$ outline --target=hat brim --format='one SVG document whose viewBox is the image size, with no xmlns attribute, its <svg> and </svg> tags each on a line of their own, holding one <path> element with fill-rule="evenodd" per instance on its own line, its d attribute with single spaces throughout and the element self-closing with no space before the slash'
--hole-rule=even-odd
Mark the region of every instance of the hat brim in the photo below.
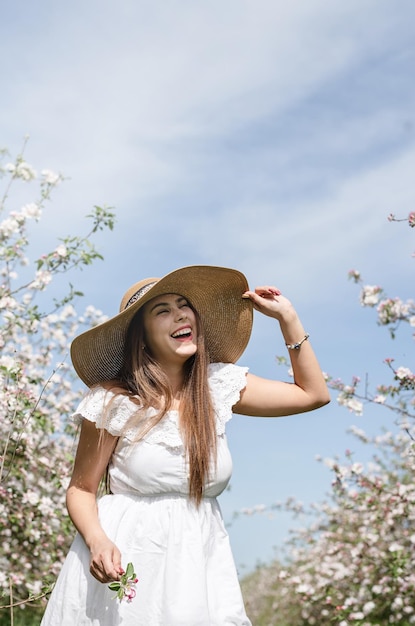
<svg viewBox="0 0 415 626">
<path fill-rule="evenodd" d="M 200 315 L 204 330 L 205 338 L 211 362 L 236 362 L 246 348 L 252 330 L 253 308 L 250 300 L 242 298 L 242 294 L 249 289 L 245 276 L 235 269 L 211 266 L 189 266 L 174 271 L 159 279 L 149 279 L 157 282 L 137 301 L 126 309 L 105 322 L 83 333 L 74 339 L 71 346 L 71 356 L 74 367 L 79 377 L 88 386 L 116 378 L 122 365 L 125 339 L 128 327 L 133 317 L 144 304 L 156 296 L 168 293 L 176 293 L 185 297 Z"/>
</svg>

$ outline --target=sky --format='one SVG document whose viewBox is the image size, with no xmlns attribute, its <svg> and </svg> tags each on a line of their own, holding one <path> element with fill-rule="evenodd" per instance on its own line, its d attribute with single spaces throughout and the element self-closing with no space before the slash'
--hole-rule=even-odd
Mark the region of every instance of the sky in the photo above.
<svg viewBox="0 0 415 626">
<path fill-rule="evenodd" d="M 374 384 L 389 379 L 382 359 L 393 355 L 401 365 L 413 366 L 413 340 L 405 328 L 393 344 L 386 329 L 376 326 L 374 312 L 360 308 L 358 287 L 347 281 L 347 271 L 358 268 L 368 284 L 381 284 L 391 297 L 413 298 L 414 232 L 407 225 L 387 222 L 390 212 L 404 218 L 414 207 L 415 125 L 415 6 L 412 0 L 350 0 L 346 3 L 321 0 L 173 0 L 162 2 L 138 0 L 75 0 L 69 2 L 18 0 L 3 5 L 0 26 L 0 144 L 15 156 L 29 135 L 24 158 L 38 170 L 49 168 L 67 177 L 45 210 L 41 227 L 32 234 L 35 251 L 52 250 L 60 236 L 87 232 L 86 216 L 94 205 L 115 207 L 117 222 L 113 232 L 99 233 L 95 243 L 105 258 L 70 280 L 86 294 L 79 308 L 91 303 L 108 315 L 116 314 L 124 290 L 145 276 L 161 276 L 178 267 L 197 264 L 222 265 L 244 271 L 250 285 L 274 284 L 295 304 L 325 372 L 349 381 L 356 374 Z M 347 432 L 353 424 L 374 433 L 393 425 L 393 416 L 380 408 L 366 410 L 361 418 L 338 406 L 334 395 L 331 404 L 315 412 L 276 420 L 235 416 L 227 430 L 235 466 L 230 488 L 220 500 L 241 575 L 272 558 L 293 523 L 285 514 L 232 517 L 235 512 L 262 504 L 267 506 L 292 496 L 304 502 L 320 501 L 329 490 L 331 475 L 314 457 L 330 457 L 352 447 L 363 458 L 369 454 Z M 275 356 L 286 353 L 276 322 L 256 314 L 251 342 L 239 363 L 260 376 L 286 378 L 285 369 L 277 366 Z"/>
</svg>

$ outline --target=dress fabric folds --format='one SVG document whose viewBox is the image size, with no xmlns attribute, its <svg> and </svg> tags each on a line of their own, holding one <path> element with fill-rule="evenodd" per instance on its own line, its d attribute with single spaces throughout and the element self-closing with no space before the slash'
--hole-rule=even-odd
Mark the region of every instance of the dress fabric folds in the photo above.
<svg viewBox="0 0 415 626">
<path fill-rule="evenodd" d="M 116 396 L 100 387 L 91 389 L 81 402 L 74 416 L 77 422 L 87 419 L 119 438 L 109 469 L 111 493 L 98 499 L 99 519 L 105 532 L 121 551 L 123 568 L 132 561 L 139 580 L 136 586 L 136 597 L 130 602 L 114 598 L 115 592 L 96 580 L 89 572 L 89 552 L 80 534 L 76 535 L 48 603 L 40 626 L 252 626 L 246 614 L 228 536 L 216 497 L 226 488 L 231 476 L 232 463 L 225 432 L 225 424 L 232 416 L 232 407 L 239 399 L 241 390 L 245 387 L 247 369 L 231 364 L 214 363 L 209 366 L 208 380 L 216 416 L 217 434 L 217 463 L 213 468 L 201 503 L 198 507 L 188 499 L 188 468 L 178 423 L 178 412 L 170 411 L 139 443 L 134 443 L 136 431 L 125 426 L 137 407 L 126 397 Z"/>
</svg>

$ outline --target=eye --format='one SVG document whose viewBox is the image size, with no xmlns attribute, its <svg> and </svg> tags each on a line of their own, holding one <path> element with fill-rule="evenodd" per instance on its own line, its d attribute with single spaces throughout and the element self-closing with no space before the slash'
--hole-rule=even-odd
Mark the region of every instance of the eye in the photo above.
<svg viewBox="0 0 415 626">
<path fill-rule="evenodd" d="M 160 314 L 168 313 L 168 309 L 160 309 L 157 311 L 157 315 L 162 315 Z"/>
<path fill-rule="evenodd" d="M 179 308 L 190 307 L 190 306 L 189 302 L 185 299 L 183 297 L 178 303 Z"/>
</svg>

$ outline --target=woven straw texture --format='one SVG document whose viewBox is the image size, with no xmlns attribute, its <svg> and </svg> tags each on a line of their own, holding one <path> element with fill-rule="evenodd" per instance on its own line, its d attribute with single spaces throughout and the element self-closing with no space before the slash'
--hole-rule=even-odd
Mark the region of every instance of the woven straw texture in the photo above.
<svg viewBox="0 0 415 626">
<path fill-rule="evenodd" d="M 71 347 L 71 357 L 76 372 L 86 385 L 90 386 L 116 377 L 122 364 L 125 337 L 130 321 L 141 307 L 152 298 L 167 293 L 176 293 L 185 297 L 198 312 L 201 317 L 211 362 L 236 362 L 246 347 L 252 330 L 253 310 L 251 300 L 240 297 L 249 288 L 245 276 L 237 270 L 211 266 L 190 266 L 173 271 L 161 279 L 151 278 L 139 282 L 128 290 L 122 300 L 121 309 L 137 291 L 146 284 L 158 281 L 135 302 L 107 321 L 89 330 L 75 338 Z"/>
</svg>

